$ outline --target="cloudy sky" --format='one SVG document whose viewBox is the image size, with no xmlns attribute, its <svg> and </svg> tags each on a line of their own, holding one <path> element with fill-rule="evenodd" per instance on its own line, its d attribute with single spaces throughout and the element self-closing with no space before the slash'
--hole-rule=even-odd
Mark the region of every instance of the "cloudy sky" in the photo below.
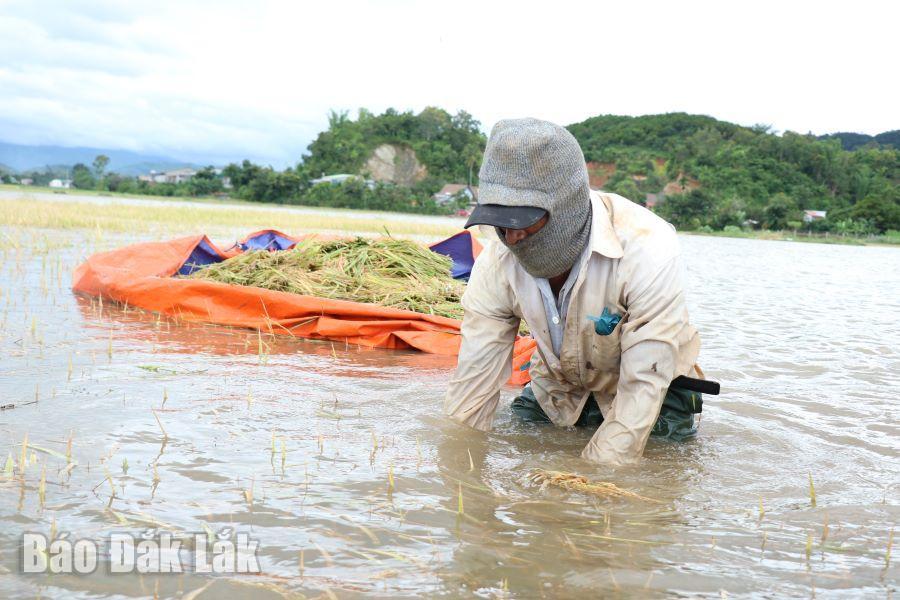
<svg viewBox="0 0 900 600">
<path fill-rule="evenodd" d="M 819 133 L 839 131 L 879 132 L 899 127 L 896 31 L 900 13 L 893 2 L 858 0 L 853 2 L 747 1 L 576 2 L 410 1 L 367 2 L 332 0 L 327 2 L 198 0 L 165 1 L 0 0 L 0 140 L 19 143 L 124 148 L 204 162 L 223 162 L 245 157 L 279 166 L 294 163 L 326 122 L 328 109 L 420 109 L 429 105 L 471 112 L 486 129 L 503 117 L 535 116 L 566 124 L 604 113 L 636 115 L 676 111 L 702 113 L 743 124 L 769 123 L 777 129 Z"/>
</svg>

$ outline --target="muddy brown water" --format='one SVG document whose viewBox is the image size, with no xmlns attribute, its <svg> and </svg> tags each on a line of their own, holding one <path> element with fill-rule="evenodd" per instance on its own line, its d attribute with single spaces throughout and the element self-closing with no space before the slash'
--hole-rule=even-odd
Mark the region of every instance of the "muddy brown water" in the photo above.
<svg viewBox="0 0 900 600">
<path fill-rule="evenodd" d="M 697 440 L 682 445 L 651 440 L 640 465 L 610 470 L 577 458 L 592 432 L 519 424 L 506 406 L 516 390 L 506 389 L 493 432 L 487 435 L 453 425 L 441 417 L 441 403 L 453 358 L 258 335 L 246 330 L 183 323 L 74 296 L 69 290 L 71 270 L 88 252 L 137 240 L 123 235 L 100 238 L 94 233 L 4 229 L 0 270 L 0 404 L 16 406 L 0 412 L 0 464 L 17 459 L 26 433 L 30 449 L 24 475 L 0 476 L 0 597 L 74 598 L 182 597 L 209 584 L 196 598 L 463 596 L 497 597 L 891 597 L 900 579 L 890 540 L 900 518 L 900 250 L 683 236 L 692 318 L 704 337 L 700 364 L 723 385 L 723 396 L 707 399 Z M 23 575 L 19 558 L 23 534 L 35 531 L 103 542 L 113 532 L 183 534 L 226 529 L 249 533 L 259 544 L 260 575 L 110 574 L 103 564 L 90 575 Z M 607 500 L 535 486 L 525 476 L 539 468 L 573 471 L 661 501 Z M 66 446 L 71 435 L 73 467 L 67 469 Z M 47 479 L 41 503 L 41 470 Z"/>
</svg>

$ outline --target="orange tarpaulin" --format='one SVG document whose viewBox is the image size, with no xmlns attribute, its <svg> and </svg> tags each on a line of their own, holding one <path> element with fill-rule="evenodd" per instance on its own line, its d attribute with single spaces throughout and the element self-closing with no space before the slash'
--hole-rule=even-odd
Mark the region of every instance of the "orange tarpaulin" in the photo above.
<svg viewBox="0 0 900 600">
<path fill-rule="evenodd" d="M 141 243 L 93 255 L 74 271 L 73 291 L 107 299 L 186 320 L 257 329 L 271 333 L 357 344 L 361 346 L 396 349 L 414 349 L 434 354 L 457 355 L 459 350 L 461 321 L 455 319 L 362 303 L 273 291 L 260 288 L 225 284 L 206 280 L 174 277 L 200 245 L 223 259 L 242 253 L 239 246 L 224 251 L 219 249 L 204 235 L 159 242 Z M 522 385 L 530 379 L 524 367 L 536 344 L 532 338 L 518 338 L 515 344 L 511 384 Z M 477 255 L 480 248 L 473 239 L 473 253 Z M 279 234 L 294 241 L 301 239 Z"/>
</svg>

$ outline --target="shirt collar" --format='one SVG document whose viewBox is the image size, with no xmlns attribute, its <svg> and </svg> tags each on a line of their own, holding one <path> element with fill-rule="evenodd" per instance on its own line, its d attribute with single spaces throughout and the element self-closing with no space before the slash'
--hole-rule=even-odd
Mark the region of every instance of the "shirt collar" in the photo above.
<svg viewBox="0 0 900 600">
<path fill-rule="evenodd" d="M 591 191 L 590 196 L 592 208 L 592 223 L 589 243 L 592 251 L 613 259 L 621 258 L 624 254 L 620 241 L 614 230 L 612 222 L 612 215 L 607 204 L 598 192 Z"/>
</svg>

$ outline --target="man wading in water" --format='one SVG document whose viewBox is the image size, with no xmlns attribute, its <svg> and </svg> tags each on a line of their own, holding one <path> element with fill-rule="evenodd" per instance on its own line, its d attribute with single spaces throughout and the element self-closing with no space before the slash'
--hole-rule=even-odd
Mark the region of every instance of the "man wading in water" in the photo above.
<svg viewBox="0 0 900 600">
<path fill-rule="evenodd" d="M 689 323 L 682 282 L 679 244 L 672 226 L 648 210 L 620 196 L 590 191 L 585 160 L 576 139 L 562 127 L 535 119 L 500 121 L 490 134 L 479 176 L 479 202 L 465 226 L 493 225 L 501 242 L 488 244 L 475 263 L 462 303 L 465 310 L 458 366 L 446 396 L 445 410 L 452 419 L 484 431 L 490 429 L 503 384 L 510 376 L 513 345 L 522 318 L 538 343 L 529 365 L 531 382 L 512 403 L 513 413 L 527 421 L 598 428 L 581 456 L 600 463 L 621 464 L 638 461 L 651 434 L 682 440 L 696 435 L 694 416 L 702 405 L 700 394 L 671 385 L 679 375 L 702 376 L 694 366 L 700 346 L 699 335 Z"/>
</svg>

